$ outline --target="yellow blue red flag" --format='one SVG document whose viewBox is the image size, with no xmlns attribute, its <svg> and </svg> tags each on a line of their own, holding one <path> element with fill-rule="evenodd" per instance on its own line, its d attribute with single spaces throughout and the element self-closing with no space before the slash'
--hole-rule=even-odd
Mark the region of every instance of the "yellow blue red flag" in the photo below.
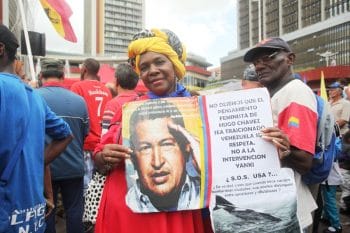
<svg viewBox="0 0 350 233">
<path fill-rule="evenodd" d="M 51 22 L 57 33 L 65 39 L 72 42 L 77 42 L 77 38 L 71 25 L 69 19 L 73 12 L 72 11 L 68 4 L 63 0 L 40 0 L 40 2 L 45 11 L 46 14 Z"/>
<path fill-rule="evenodd" d="M 320 91 L 320 95 L 322 99 L 323 97 L 323 100 L 328 102 L 328 98 L 325 84 L 324 75 L 323 71 L 321 71 L 321 76 Z"/>
</svg>

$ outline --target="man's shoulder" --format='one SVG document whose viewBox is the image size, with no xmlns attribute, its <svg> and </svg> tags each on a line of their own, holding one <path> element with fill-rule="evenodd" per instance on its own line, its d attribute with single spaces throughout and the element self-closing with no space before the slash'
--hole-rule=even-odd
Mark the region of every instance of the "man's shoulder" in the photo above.
<svg viewBox="0 0 350 233">
<path fill-rule="evenodd" d="M 120 97 L 119 99 L 117 95 L 116 97 L 112 98 L 111 100 L 107 101 L 106 105 L 106 109 L 109 108 L 115 108 L 115 106 L 119 106 L 120 104 Z"/>
<path fill-rule="evenodd" d="M 96 80 L 85 80 L 77 82 L 75 86 L 72 85 L 71 90 L 74 90 L 79 88 L 85 93 L 89 96 L 100 95 L 108 97 L 112 98 L 111 97 L 111 95 L 109 89 L 102 83 Z"/>
<path fill-rule="evenodd" d="M 289 82 L 286 85 L 285 84 L 283 88 L 290 89 L 301 89 L 303 91 L 312 92 L 311 88 L 303 82 L 301 80 L 295 79 Z"/>
<path fill-rule="evenodd" d="M 82 85 L 82 81 L 77 81 L 73 83 L 70 88 L 73 89 L 71 88 L 76 88 L 81 86 Z"/>
<path fill-rule="evenodd" d="M 69 98 L 73 101 L 85 102 L 84 98 L 81 96 L 70 90 L 60 86 L 49 86 L 45 87 L 45 86 L 37 89 L 36 88 L 37 92 L 45 96 L 46 95 L 51 95 L 49 96 L 56 95 L 55 98 L 56 99 L 59 101 L 59 97 L 62 96 L 68 97 Z"/>
<path fill-rule="evenodd" d="M 5 87 L 8 86 L 10 86 L 14 88 L 24 88 L 22 87 L 26 85 L 19 79 L 19 77 L 13 74 L 5 73 L 0 73 L 0 77 L 1 85 Z M 30 88 L 29 85 L 28 88 Z"/>
<path fill-rule="evenodd" d="M 290 105 L 288 104 L 295 103 L 300 104 L 313 110 L 314 111 L 316 111 L 317 104 L 315 95 L 311 89 L 305 84 L 302 81 L 298 80 L 292 80 L 279 90 L 272 98 L 272 102 L 273 104 L 276 99 L 279 105 L 279 106 L 286 105 Z"/>
<path fill-rule="evenodd" d="M 125 103 L 133 101 L 140 99 L 139 98 L 138 94 L 135 92 L 130 93 L 126 94 L 118 95 L 111 100 L 112 101 L 115 103 L 120 104 L 118 105 L 123 105 Z"/>
<path fill-rule="evenodd" d="M 77 102 L 81 102 L 85 103 L 85 102 L 84 98 L 76 93 L 64 88 L 61 88 L 60 91 L 62 94 L 67 96 L 71 98 L 73 98 L 71 99 Z"/>
<path fill-rule="evenodd" d="M 45 103 L 41 96 L 37 91 L 37 90 L 32 88 L 32 87 L 20 80 L 18 76 L 12 74 L 6 73 L 0 73 L 0 84 L 4 90 L 6 90 L 7 95 L 11 96 L 14 92 L 19 98 L 22 94 L 24 96 L 26 92 L 25 91 L 35 98 L 35 101 L 41 104 L 41 103 Z"/>
<path fill-rule="evenodd" d="M 345 107 L 350 107 L 350 101 L 347 100 L 343 98 L 342 98 L 338 101 Z"/>
</svg>

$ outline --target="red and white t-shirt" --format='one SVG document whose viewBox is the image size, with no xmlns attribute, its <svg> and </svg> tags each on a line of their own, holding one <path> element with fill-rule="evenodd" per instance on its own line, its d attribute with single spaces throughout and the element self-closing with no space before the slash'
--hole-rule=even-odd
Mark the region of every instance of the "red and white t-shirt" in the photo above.
<svg viewBox="0 0 350 233">
<path fill-rule="evenodd" d="M 107 132 L 110 125 L 111 121 L 117 112 L 122 111 L 122 108 L 123 104 L 128 102 L 133 101 L 139 98 L 138 94 L 135 91 L 132 90 L 119 94 L 111 100 L 107 102 L 103 115 L 102 122 L 102 135 L 103 135 Z"/>
<path fill-rule="evenodd" d="M 314 154 L 317 130 L 317 103 L 313 91 L 300 80 L 292 80 L 276 93 L 271 99 L 273 118 L 274 124 L 276 125 L 288 135 L 291 145 L 301 150 Z M 294 171 L 294 175 L 297 191 L 297 214 L 302 228 L 304 228 L 312 223 L 312 217 L 311 212 L 318 207 L 317 206 L 312 196 L 308 187 L 302 182 L 300 174 Z"/>
<path fill-rule="evenodd" d="M 85 80 L 74 83 L 71 87 L 71 90 L 84 98 L 87 104 L 90 121 L 90 129 L 89 134 L 85 140 L 84 145 L 84 150 L 89 150 L 93 151 L 97 143 L 99 142 L 101 134 L 101 125 L 103 113 L 107 102 L 112 99 L 111 93 L 110 93 L 109 89 L 97 80 Z"/>
<path fill-rule="evenodd" d="M 288 135 L 291 143 L 293 146 L 310 153 L 314 155 L 317 129 L 317 104 L 315 96 L 311 89 L 299 80 L 293 80 L 287 84 L 274 95 L 271 99 L 272 110 L 274 123 Z"/>
</svg>

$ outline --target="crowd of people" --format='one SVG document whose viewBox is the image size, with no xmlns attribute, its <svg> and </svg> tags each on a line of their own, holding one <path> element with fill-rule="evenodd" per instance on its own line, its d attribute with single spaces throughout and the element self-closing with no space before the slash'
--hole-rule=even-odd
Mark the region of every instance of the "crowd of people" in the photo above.
<svg viewBox="0 0 350 233">
<path fill-rule="evenodd" d="M 84 194 L 94 173 L 98 172 L 106 176 L 93 231 L 97 233 L 114 232 L 122 233 L 183 232 L 196 233 L 213 232 L 208 208 L 195 209 L 200 188 L 198 156 L 198 144 L 185 129 L 183 118 L 175 119 L 169 115 L 156 115 L 148 114 L 131 116 L 129 128 L 131 147 L 123 145 L 120 135 L 123 106 L 127 102 L 152 99 L 157 100 L 140 106 L 136 112 L 146 113 L 150 103 L 179 116 L 177 108 L 162 99 L 167 98 L 190 97 L 191 93 L 179 82 L 185 75 L 186 48 L 172 31 L 163 29 L 144 30 L 134 35 L 128 47 L 128 63 L 118 64 L 115 75 L 117 95 L 113 98 L 108 88 L 98 80 L 99 62 L 92 58 L 84 60 L 81 70 L 81 81 L 74 83 L 69 90 L 63 85 L 64 65 L 60 60 L 45 58 L 41 60 L 40 87 L 36 90 L 25 84 L 26 77 L 15 57 L 19 44 L 13 33 L 5 25 L 0 25 L 0 198 L 0 232 L 55 232 L 57 198 L 60 192 L 66 217 L 66 232 L 71 233 L 82 233 L 86 231 L 82 220 L 84 209 Z M 280 38 L 267 38 L 247 51 L 243 58 L 249 65 L 243 74 L 242 89 L 266 87 L 270 95 L 274 126 L 262 129 L 262 137 L 277 148 L 282 167 L 293 169 L 297 193 L 297 215 L 303 232 L 311 232 L 313 223 L 319 221 L 313 214 L 317 207 L 316 201 L 318 190 L 323 196 L 323 214 L 320 221 L 328 221 L 329 226 L 324 232 L 342 232 L 335 197 L 338 184 L 342 187 L 341 213 L 350 213 L 350 170 L 348 150 L 350 144 L 348 127 L 350 116 L 350 101 L 343 98 L 344 84 L 336 82 L 329 86 L 330 105 L 343 136 L 343 150 L 339 167 L 336 160 L 334 170 L 338 178 L 335 182 L 331 175 L 325 183 L 310 187 L 300 177 L 312 168 L 317 130 L 317 105 L 314 93 L 302 80 L 295 78 L 292 67 L 296 57 L 289 45 Z M 138 173 L 137 185 L 128 190 L 125 175 L 125 160 L 130 158 Z M 149 91 L 140 97 L 134 90 L 140 77 Z M 297 127 L 291 126 L 289 121 L 291 117 L 299 119 Z M 127 204 L 140 212 L 146 209 L 153 213 L 134 213 Z M 140 201 L 135 204 L 131 199 Z"/>
</svg>

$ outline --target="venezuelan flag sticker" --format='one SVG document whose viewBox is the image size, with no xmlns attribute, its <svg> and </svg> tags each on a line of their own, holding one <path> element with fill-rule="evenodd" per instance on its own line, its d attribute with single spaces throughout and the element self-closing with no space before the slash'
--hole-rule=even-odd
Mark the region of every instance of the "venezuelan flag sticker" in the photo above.
<svg viewBox="0 0 350 233">
<path fill-rule="evenodd" d="M 292 128 L 291 127 L 299 128 L 299 118 L 292 116 L 291 116 L 288 121 L 288 127 Z"/>
</svg>

